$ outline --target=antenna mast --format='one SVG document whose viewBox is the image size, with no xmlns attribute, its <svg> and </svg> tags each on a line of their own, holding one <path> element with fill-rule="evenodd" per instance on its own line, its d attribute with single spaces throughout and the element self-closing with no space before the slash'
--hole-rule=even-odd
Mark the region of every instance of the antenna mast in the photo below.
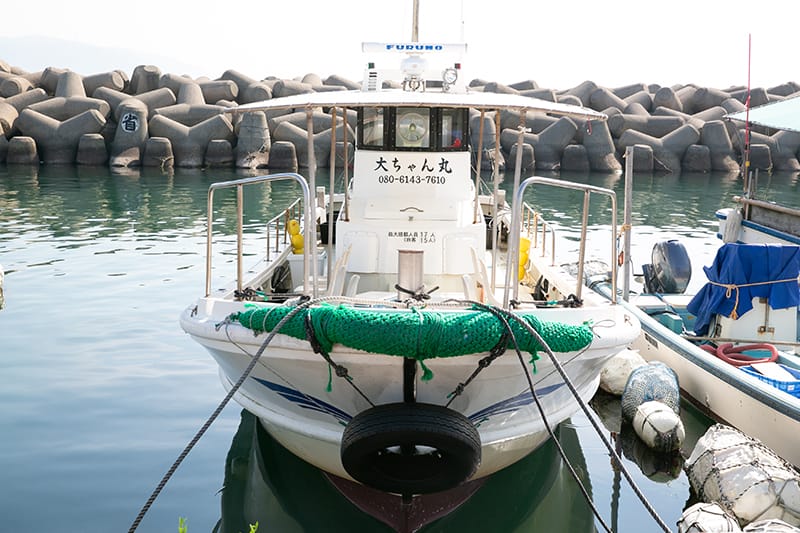
<svg viewBox="0 0 800 533">
<path fill-rule="evenodd" d="M 418 23 L 419 17 L 419 0 L 413 0 L 412 26 L 412 31 L 411 42 L 419 42 L 418 32 L 419 33 Z"/>
<path fill-rule="evenodd" d="M 744 184 L 745 194 L 749 196 L 750 190 L 750 135 L 750 128 L 749 113 L 751 105 L 751 78 L 751 34 L 748 34 L 748 56 L 747 79 L 747 92 L 745 104 L 746 106 L 744 163 Z"/>
</svg>

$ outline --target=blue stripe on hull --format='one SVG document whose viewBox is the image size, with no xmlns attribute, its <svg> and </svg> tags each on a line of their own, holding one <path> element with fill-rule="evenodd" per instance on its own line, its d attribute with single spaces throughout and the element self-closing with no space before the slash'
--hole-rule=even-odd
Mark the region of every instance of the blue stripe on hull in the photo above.
<svg viewBox="0 0 800 533">
<path fill-rule="evenodd" d="M 266 380 L 258 378 L 252 378 L 256 381 L 295 405 L 321 413 L 330 415 L 343 424 L 347 424 L 352 419 L 351 415 L 324 401 L 294 389 Z M 467 417 L 476 424 L 492 416 L 505 413 L 513 412 L 532 403 L 533 399 L 530 393 L 526 391 L 515 396 L 501 401 L 478 411 Z M 562 382 L 535 390 L 537 394 L 540 397 L 546 396 L 563 386 Z"/>
</svg>

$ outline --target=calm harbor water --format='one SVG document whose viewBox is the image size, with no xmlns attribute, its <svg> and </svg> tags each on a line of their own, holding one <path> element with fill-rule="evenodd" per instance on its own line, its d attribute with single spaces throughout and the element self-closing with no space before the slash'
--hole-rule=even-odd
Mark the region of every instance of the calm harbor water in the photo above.
<svg viewBox="0 0 800 533">
<path fill-rule="evenodd" d="M 206 193 L 209 183 L 236 177 L 232 171 L 176 171 L 172 176 L 145 170 L 113 174 L 109 170 L 68 167 L 15 168 L 0 166 L 0 262 L 5 272 L 5 305 L 0 317 L 0 531 L 93 532 L 126 531 L 161 477 L 224 396 L 213 360 L 179 329 L 178 314 L 203 291 Z M 246 531 L 246 517 L 260 517 L 259 531 L 392 531 L 389 527 L 341 495 L 322 474 L 287 453 L 259 431 L 235 403 L 228 406 L 170 480 L 137 530 L 143 532 L 177 531 L 179 516 L 188 518 L 189 531 Z M 461 507 L 427 526 L 422 531 L 593 531 L 596 524 L 579 490 L 558 459 L 555 447 L 549 444 L 519 464 L 486 481 Z M 739 177 L 722 175 L 644 176 L 635 177 L 633 263 L 639 271 L 655 241 L 680 237 L 692 253 L 695 289 L 702 266 L 710 263 L 717 246 L 714 210 L 729 205 L 731 196 L 742 191 Z M 631 489 L 611 468 L 608 455 L 585 415 L 579 414 L 559 429 L 565 449 L 586 484 L 603 519 L 620 532 L 657 530 Z M 679 462 L 654 459 L 623 434 L 618 439 L 634 478 L 665 522 L 673 527 L 691 495 Z M 275 186 L 263 189 L 247 206 L 247 227 L 254 228 L 295 192 Z M 556 223 L 578 220 L 578 203 L 545 192 L 530 199 Z M 760 180 L 769 197 L 797 194 L 797 175 L 780 175 Z M 622 206 L 622 175 L 561 176 L 617 189 Z M 709 422 L 690 408 L 684 410 L 691 446 Z M 233 196 L 219 199 L 228 229 L 234 224 Z M 593 221 L 605 207 L 592 208 Z"/>
</svg>

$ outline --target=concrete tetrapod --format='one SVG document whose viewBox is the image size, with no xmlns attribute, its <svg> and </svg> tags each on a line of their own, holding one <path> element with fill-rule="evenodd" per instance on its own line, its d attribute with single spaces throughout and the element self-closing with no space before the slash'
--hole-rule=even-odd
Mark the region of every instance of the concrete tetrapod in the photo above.
<svg viewBox="0 0 800 533">
<path fill-rule="evenodd" d="M 531 172 L 535 167 L 534 147 L 526 143 L 522 143 L 522 152 L 520 160 L 520 169 L 522 173 Z M 509 168 L 515 169 L 517 158 L 518 145 L 514 143 L 509 152 Z"/>
<path fill-rule="evenodd" d="M 78 145 L 81 136 L 88 133 L 100 133 L 106 123 L 105 117 L 95 109 L 91 109 L 62 122 L 30 109 L 24 109 L 16 122 L 23 134 L 33 138 L 36 142 L 41 161 L 45 163 L 71 164 L 75 162 Z"/>
<path fill-rule="evenodd" d="M 797 154 L 800 147 L 800 133 L 787 131 L 779 131 L 770 136 L 751 130 L 750 134 L 751 144 L 751 150 L 750 154 L 751 164 L 754 168 L 767 169 L 774 165 L 776 170 L 800 170 Z M 765 146 L 770 156 L 767 158 L 754 152 L 753 148 L 756 144 Z M 739 132 L 739 143 L 742 144 L 745 137 L 745 132 L 742 128 Z"/>
<path fill-rule="evenodd" d="M 724 123 L 720 120 L 712 121 L 706 123 L 701 133 L 700 143 L 709 148 L 710 162 L 710 169 L 720 171 L 738 171 L 740 167 L 727 129 Z"/>
<path fill-rule="evenodd" d="M 80 136 L 75 163 L 79 165 L 92 166 L 96 166 L 105 165 L 108 161 L 108 152 L 106 146 L 105 140 L 101 134 L 97 133 L 90 133 Z"/>
<path fill-rule="evenodd" d="M 110 105 L 103 100 L 87 97 L 84 87 L 82 77 L 76 73 L 70 71 L 66 71 L 57 75 L 57 80 L 53 98 L 30 104 L 27 108 L 59 121 L 64 121 L 90 110 L 96 110 L 100 112 L 105 120 L 110 112 Z"/>
<path fill-rule="evenodd" d="M 626 109 L 633 104 L 638 104 L 645 113 L 649 114 L 653 107 L 653 97 L 648 91 L 641 90 L 623 98 L 624 102 L 627 104 Z"/>
<path fill-rule="evenodd" d="M 582 136 L 578 136 L 586 150 L 590 168 L 595 171 L 608 172 L 617 171 L 622 169 L 622 165 L 616 155 L 614 141 L 610 132 L 608 123 L 605 121 L 577 121 L 580 125 L 579 132 L 582 132 Z"/>
<path fill-rule="evenodd" d="M 309 84 L 304 83 L 300 81 L 290 80 L 279 80 L 272 86 L 272 93 L 274 97 L 281 97 L 314 92 L 313 87 Z"/>
<path fill-rule="evenodd" d="M 191 127 L 181 124 L 162 115 L 155 115 L 149 122 L 150 135 L 166 138 L 170 140 L 175 159 L 175 166 L 189 168 L 202 166 L 204 162 L 207 148 L 210 141 L 222 139 L 232 142 L 234 139 L 232 123 L 225 115 L 217 115 Z"/>
<path fill-rule="evenodd" d="M 577 126 L 573 120 L 567 117 L 561 117 L 553 124 L 549 126 L 539 134 L 523 133 L 523 142 L 532 145 L 535 157 L 535 168 L 542 170 L 560 170 L 562 156 L 564 148 L 571 143 L 577 130 Z M 501 144 L 506 152 L 509 153 L 518 140 L 519 134 L 518 130 L 507 129 L 501 132 Z"/>
<path fill-rule="evenodd" d="M 35 103 L 50 99 L 44 89 L 38 88 L 5 99 L 0 101 L 0 133 L 10 137 L 16 134 L 16 121 L 21 110 Z"/>
<path fill-rule="evenodd" d="M 688 147 L 685 152 L 681 162 L 681 171 L 689 173 L 708 173 L 712 168 L 712 162 L 711 151 L 708 146 L 693 144 Z"/>
<path fill-rule="evenodd" d="M 123 91 L 125 87 L 125 79 L 121 73 L 117 71 L 113 71 L 109 72 L 101 73 L 83 77 L 82 80 L 86 95 L 93 95 L 95 91 L 101 87 L 105 87 L 111 89 L 119 91 Z"/>
<path fill-rule="evenodd" d="M 280 169 L 290 171 L 297 171 L 299 167 L 298 160 L 294 144 L 288 141 L 276 141 L 272 143 L 269 155 L 269 167 L 273 169 Z"/>
<path fill-rule="evenodd" d="M 299 166 L 304 167 L 309 167 L 309 161 L 307 131 L 287 121 L 288 122 L 281 122 L 274 130 L 272 135 L 275 141 L 289 141 L 295 146 L 295 150 Z M 333 130 L 329 128 L 313 135 L 313 143 L 316 166 L 320 168 L 328 168 L 330 164 L 330 146 Z M 336 139 L 343 139 L 344 125 L 340 124 L 336 129 Z M 354 139 L 354 133 L 348 125 L 348 139 Z"/>
<path fill-rule="evenodd" d="M 47 67 L 41 74 L 38 85 L 43 88 L 49 93 L 51 94 L 55 93 L 59 80 L 60 76 L 67 71 L 67 69 L 51 67 Z"/>
<path fill-rule="evenodd" d="M 624 114 L 609 115 L 608 122 L 608 127 L 613 136 L 618 137 L 626 130 L 631 129 L 636 130 L 654 137 L 661 137 L 673 131 L 683 125 L 686 121 L 682 118 L 677 116 L 656 116 L 636 114 Z"/>
<path fill-rule="evenodd" d="M 244 113 L 240 122 L 237 126 L 237 142 L 234 154 L 236 168 L 263 168 L 268 166 L 270 156 L 271 140 L 265 113 L 259 112 Z"/>
<path fill-rule="evenodd" d="M 495 113 L 485 113 L 483 118 L 482 147 L 483 153 L 481 159 L 481 170 L 489 170 L 493 169 L 494 163 L 493 157 L 494 157 L 496 142 L 496 134 Z M 481 137 L 481 116 L 479 112 L 470 110 L 469 120 L 470 142 L 476 151 L 480 145 Z M 505 168 L 505 160 L 501 151 L 498 163 L 501 169 Z"/>
<path fill-rule="evenodd" d="M 348 90 L 361 90 L 361 84 L 348 79 L 338 75 L 333 74 L 327 77 L 323 82 L 327 85 L 343 87 Z"/>
<path fill-rule="evenodd" d="M 8 97 L 17 95 L 33 89 L 33 84 L 25 78 L 21 76 L 11 75 L 13 76 L 5 77 L 0 76 L 0 97 Z"/>
<path fill-rule="evenodd" d="M 588 154 L 585 146 L 577 144 L 571 144 L 564 148 L 561 164 L 561 170 L 580 172 L 588 172 L 590 169 Z"/>
<path fill-rule="evenodd" d="M 148 109 L 148 118 L 153 115 L 156 109 L 176 104 L 176 96 L 170 89 L 165 87 L 132 96 L 129 94 L 104 87 L 100 87 L 92 94 L 96 98 L 105 101 L 109 104 L 116 121 L 120 120 L 119 106 L 128 99 L 134 98 L 144 103 Z"/>
<path fill-rule="evenodd" d="M 97 110 L 104 118 L 108 117 L 111 111 L 110 105 L 103 100 L 81 96 L 74 96 L 72 97 L 55 97 L 28 106 L 28 109 L 41 113 L 59 121 L 63 121 L 89 110 Z"/>
<path fill-rule="evenodd" d="M 172 146 L 170 140 L 164 137 L 151 137 L 145 142 L 144 154 L 142 158 L 142 165 L 148 167 L 156 167 L 162 170 L 172 169 L 174 166 L 174 158 L 172 150 Z"/>
<path fill-rule="evenodd" d="M 39 157 L 37 151 L 36 143 L 33 138 L 25 136 L 16 136 L 9 141 L 6 157 L 6 163 L 11 165 L 15 164 L 28 165 L 39 163 Z"/>
<path fill-rule="evenodd" d="M 280 123 L 288 122 L 302 129 L 308 128 L 308 114 L 304 110 L 291 113 L 287 113 L 282 115 L 274 116 L 268 119 L 268 124 L 271 131 L 274 131 Z M 312 127 L 314 132 L 319 132 L 331 128 L 332 122 L 332 118 L 331 114 L 320 111 L 312 111 Z M 356 114 L 355 110 L 348 110 L 348 123 L 350 131 L 353 132 L 351 126 L 356 124 Z M 337 112 L 337 118 L 336 123 L 337 127 L 342 125 L 344 121 L 341 112 Z"/>
<path fill-rule="evenodd" d="M 180 86 L 176 104 L 158 108 L 154 110 L 154 115 L 161 115 L 187 126 L 194 126 L 216 115 L 218 115 L 226 109 L 223 106 L 206 104 L 200 86 L 196 83 L 187 83 Z"/>
<path fill-rule="evenodd" d="M 633 170 L 636 172 L 642 171 L 647 172 L 652 172 L 654 165 L 654 159 L 652 147 L 644 145 L 634 145 L 632 152 L 633 164 Z"/>
<path fill-rule="evenodd" d="M 158 67 L 151 65 L 140 65 L 135 67 L 131 77 L 129 86 L 131 94 L 137 95 L 155 90 L 159 88 L 159 80 L 161 76 L 161 72 Z"/>
<path fill-rule="evenodd" d="M 653 96 L 653 108 L 662 107 L 681 112 L 683 112 L 683 107 L 681 102 L 674 90 L 670 87 L 660 87 Z"/>
<path fill-rule="evenodd" d="M 200 87 L 205 103 L 215 103 L 223 100 L 228 101 L 235 101 L 239 93 L 239 88 L 235 83 L 229 80 L 209 80 L 197 82 Z"/>
<path fill-rule="evenodd" d="M 56 88 L 54 92 L 54 97 L 63 97 L 67 98 L 72 97 L 87 97 L 82 77 L 77 73 L 70 71 L 66 71 L 58 75 L 57 80 Z"/>
<path fill-rule="evenodd" d="M 525 118 L 524 127 L 532 133 L 540 133 L 545 129 L 556 122 L 559 119 L 542 113 L 536 113 L 532 114 L 526 114 Z M 517 130 L 521 124 L 521 113 L 517 111 L 507 110 L 500 111 L 500 125 L 501 131 L 508 129 Z"/>
<path fill-rule="evenodd" d="M 604 87 L 597 87 L 591 94 L 589 98 L 589 107 L 599 111 L 612 107 L 619 109 L 623 109 L 627 106 L 626 102 L 617 96 L 611 91 Z"/>
<path fill-rule="evenodd" d="M 135 98 L 129 98 L 118 107 L 120 116 L 111 146 L 110 163 L 111 167 L 129 167 L 141 165 L 142 151 L 148 137 L 148 110 L 146 104 Z"/>
<path fill-rule="evenodd" d="M 208 145 L 205 156 L 205 166 L 211 168 L 220 168 L 233 167 L 234 159 L 233 149 L 230 142 L 226 140 L 211 140 Z"/>
<path fill-rule="evenodd" d="M 239 103 L 243 104 L 266 100 L 272 98 L 272 91 L 267 85 L 244 75 L 235 70 L 227 70 L 221 75 L 221 80 L 228 80 L 233 82 L 238 86 Z"/>
<path fill-rule="evenodd" d="M 682 159 L 688 147 L 698 142 L 700 135 L 698 129 L 688 123 L 660 139 L 632 130 L 625 131 L 619 139 L 619 147 L 622 151 L 629 146 L 640 144 L 649 146 L 653 149 L 654 159 L 659 166 L 658 170 L 664 170 L 670 172 L 680 172 Z"/>
</svg>

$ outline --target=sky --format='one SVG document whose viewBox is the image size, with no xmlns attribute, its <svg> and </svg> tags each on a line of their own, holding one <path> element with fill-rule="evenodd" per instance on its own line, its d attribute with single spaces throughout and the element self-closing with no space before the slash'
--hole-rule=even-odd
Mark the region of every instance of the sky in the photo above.
<svg viewBox="0 0 800 533">
<path fill-rule="evenodd" d="M 748 40 L 750 44 L 750 86 L 769 87 L 789 81 L 799 81 L 796 27 L 797 9 L 787 0 L 744 1 L 670 0 L 651 2 L 628 0 L 585 1 L 485 0 L 419 0 L 419 40 L 423 42 L 467 42 L 467 54 L 461 59 L 463 76 L 508 84 L 533 79 L 539 87 L 563 90 L 587 80 L 612 88 L 638 83 L 665 85 L 693 84 L 721 89 L 748 84 Z M 131 73 L 137 64 L 156 64 L 163 72 L 215 79 L 230 68 L 258 80 L 266 77 L 295 78 L 312 72 L 324 78 L 334 73 L 359 82 L 367 60 L 396 69 L 393 57 L 368 57 L 361 53 L 361 42 L 409 42 L 412 28 L 412 0 L 268 0 L 225 3 L 198 3 L 196 8 L 177 1 L 140 0 L 136 2 L 39 0 L 4 2 L 0 30 L 0 60 L 31 73 L 53 65 L 87 75 L 119 69 Z M 79 48 L 50 38 L 92 46 Z"/>
</svg>

